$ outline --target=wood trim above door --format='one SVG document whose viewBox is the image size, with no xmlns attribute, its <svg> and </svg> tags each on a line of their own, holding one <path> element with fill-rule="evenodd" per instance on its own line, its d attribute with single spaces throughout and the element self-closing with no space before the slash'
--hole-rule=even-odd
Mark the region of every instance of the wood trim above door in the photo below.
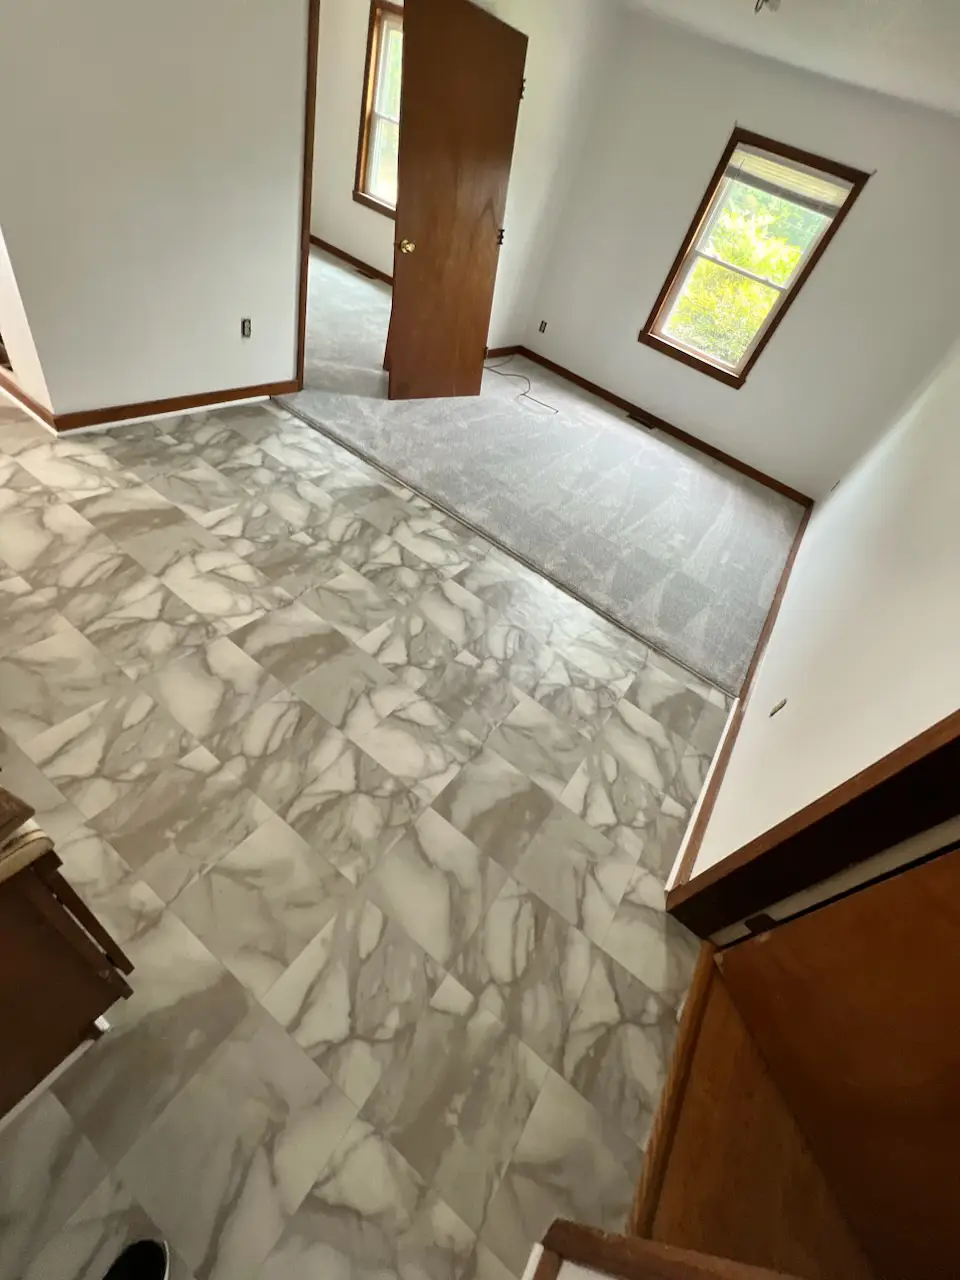
<svg viewBox="0 0 960 1280">
<path fill-rule="evenodd" d="M 696 933 L 706 937 L 934 827 L 960 814 L 960 709 L 947 716 L 686 883 L 677 885 L 667 895 L 667 909 Z"/>
</svg>

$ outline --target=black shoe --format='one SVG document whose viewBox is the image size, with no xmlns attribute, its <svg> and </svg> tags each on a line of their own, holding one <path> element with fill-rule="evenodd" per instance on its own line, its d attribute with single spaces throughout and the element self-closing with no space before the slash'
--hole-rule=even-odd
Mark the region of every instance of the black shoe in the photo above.
<svg viewBox="0 0 960 1280">
<path fill-rule="evenodd" d="M 143 1240 L 128 1246 L 110 1268 L 103 1280 L 168 1280 L 169 1272 L 169 1251 L 165 1242 L 159 1241 Z"/>
</svg>

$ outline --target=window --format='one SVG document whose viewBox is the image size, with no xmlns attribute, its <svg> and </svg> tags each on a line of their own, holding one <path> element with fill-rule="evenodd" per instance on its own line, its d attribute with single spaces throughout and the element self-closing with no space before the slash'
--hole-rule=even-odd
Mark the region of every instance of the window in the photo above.
<svg viewBox="0 0 960 1280">
<path fill-rule="evenodd" d="M 397 171 L 402 71 L 403 8 L 383 0 L 373 0 L 370 15 L 354 199 L 390 216 L 395 216 L 397 193 Z"/>
<path fill-rule="evenodd" d="M 639 340 L 738 388 L 867 181 L 867 174 L 736 128 Z"/>
</svg>

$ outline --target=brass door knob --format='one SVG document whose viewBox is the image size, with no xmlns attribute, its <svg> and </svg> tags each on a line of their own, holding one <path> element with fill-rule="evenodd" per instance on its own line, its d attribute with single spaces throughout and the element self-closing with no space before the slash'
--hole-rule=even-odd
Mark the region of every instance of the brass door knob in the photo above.
<svg viewBox="0 0 960 1280">
<path fill-rule="evenodd" d="M 416 243 L 408 239 L 401 239 L 398 246 L 399 250 L 402 254 L 410 254 L 414 252 L 416 247 Z"/>
</svg>

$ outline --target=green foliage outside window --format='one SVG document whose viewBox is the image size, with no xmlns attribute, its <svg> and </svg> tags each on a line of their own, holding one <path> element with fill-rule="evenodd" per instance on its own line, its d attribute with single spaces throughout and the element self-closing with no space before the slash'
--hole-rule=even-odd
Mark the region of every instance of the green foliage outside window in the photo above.
<svg viewBox="0 0 960 1280">
<path fill-rule="evenodd" d="M 807 250 L 825 223 L 825 216 L 737 181 L 730 181 L 721 211 L 702 250 L 710 255 L 747 270 L 782 287 L 788 284 Z M 738 364 L 779 295 L 779 290 L 734 272 L 704 258 L 698 258 L 663 330 L 666 334 L 711 357 L 733 365 Z"/>
</svg>

